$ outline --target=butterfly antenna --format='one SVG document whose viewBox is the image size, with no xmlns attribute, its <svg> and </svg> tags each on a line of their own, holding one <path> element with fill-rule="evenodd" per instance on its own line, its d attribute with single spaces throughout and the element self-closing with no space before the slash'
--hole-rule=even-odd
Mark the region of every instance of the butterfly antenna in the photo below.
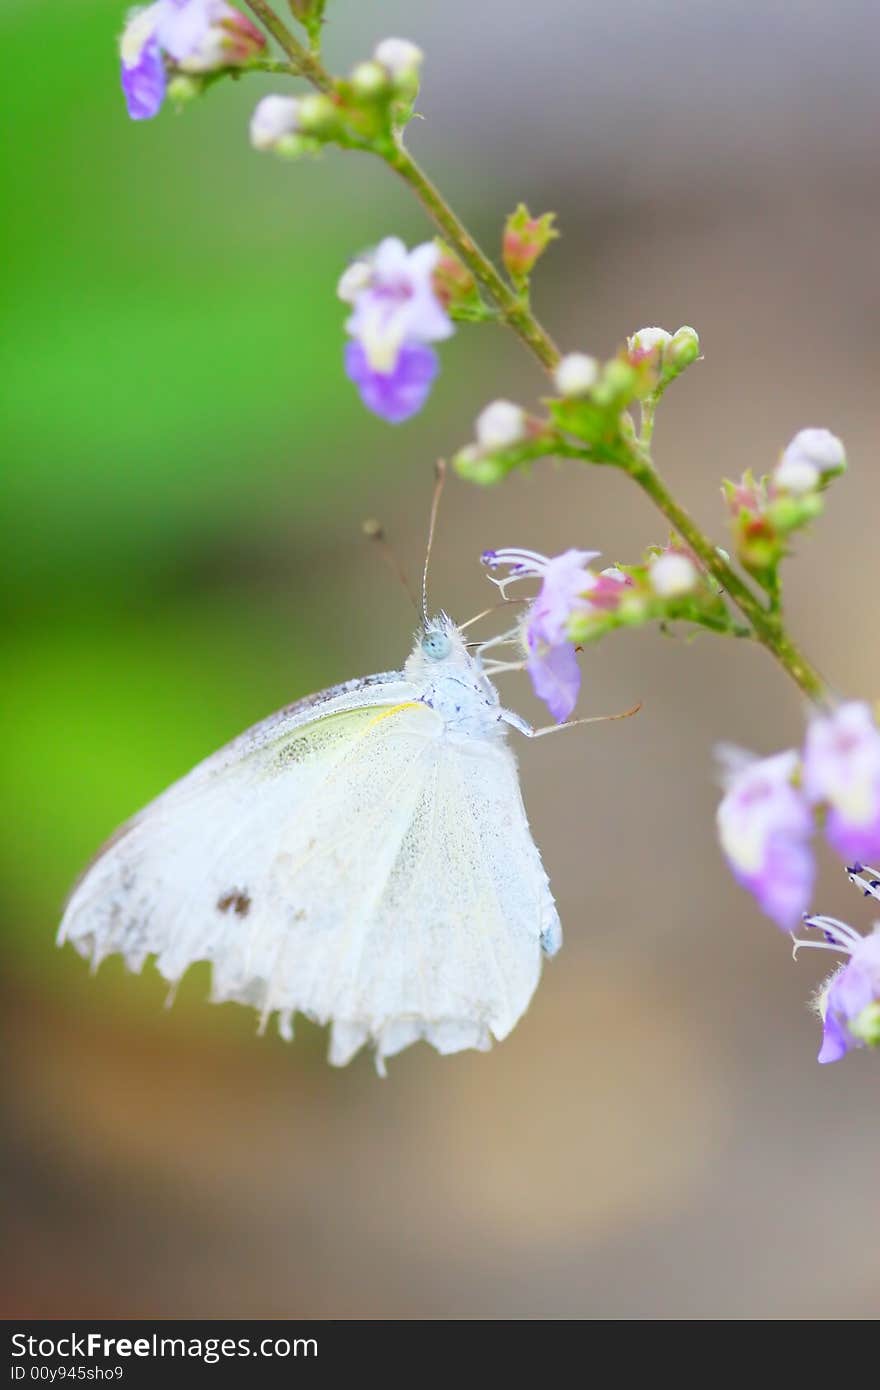
<svg viewBox="0 0 880 1390">
<path fill-rule="evenodd" d="M 389 543 L 383 527 L 380 522 L 374 519 L 367 519 L 362 522 L 362 531 L 366 537 L 376 543 L 382 555 L 384 560 L 403 587 L 415 610 L 419 612 L 419 605 L 403 568 Z"/>
<path fill-rule="evenodd" d="M 427 593 L 427 579 L 440 500 L 446 477 L 446 461 L 441 459 L 436 462 L 435 469 L 435 482 L 431 508 L 428 538 L 422 580 L 422 601 L 421 606 L 423 622 L 427 628 L 428 622 Z"/>
</svg>

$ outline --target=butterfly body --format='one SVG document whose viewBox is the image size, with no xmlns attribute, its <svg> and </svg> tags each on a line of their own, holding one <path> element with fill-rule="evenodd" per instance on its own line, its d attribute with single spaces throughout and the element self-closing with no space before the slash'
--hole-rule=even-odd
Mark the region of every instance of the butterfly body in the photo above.
<svg viewBox="0 0 880 1390">
<path fill-rule="evenodd" d="M 290 1037 L 295 1012 L 332 1025 L 330 1060 L 343 1065 L 365 1044 L 373 1045 L 380 1072 L 386 1058 L 422 1037 L 443 1053 L 488 1046 L 508 1033 L 526 1008 L 539 979 L 542 955 L 556 953 L 562 936 L 549 884 L 528 827 L 506 729 L 529 727 L 501 705 L 497 692 L 452 621 L 441 615 L 423 629 L 403 670 L 348 683 L 278 712 L 202 763 L 121 829 L 88 869 L 69 900 L 59 935 L 95 962 L 116 951 L 137 971 L 150 955 L 169 982 L 176 982 L 192 962 L 205 958 L 213 964 L 213 999 L 250 1003 Z"/>
</svg>

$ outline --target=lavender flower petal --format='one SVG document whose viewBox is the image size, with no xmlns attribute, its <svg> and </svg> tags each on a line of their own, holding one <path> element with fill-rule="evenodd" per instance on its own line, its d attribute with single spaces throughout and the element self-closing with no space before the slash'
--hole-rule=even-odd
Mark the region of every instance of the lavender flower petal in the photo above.
<svg viewBox="0 0 880 1390">
<path fill-rule="evenodd" d="M 166 89 L 166 73 L 158 42 L 153 37 L 144 45 L 136 62 L 129 67 L 124 61 L 121 67 L 121 82 L 130 118 L 135 121 L 150 119 L 157 115 L 163 103 Z"/>
<path fill-rule="evenodd" d="M 357 386 L 363 402 L 368 409 L 389 423 L 400 423 L 414 415 L 424 406 L 439 368 L 438 356 L 432 349 L 421 343 L 406 343 L 400 349 L 393 369 L 386 373 L 376 371 L 370 364 L 365 347 L 357 340 L 353 340 L 345 345 L 345 370 L 351 381 Z"/>
<path fill-rule="evenodd" d="M 534 648 L 527 659 L 527 668 L 535 693 L 547 706 L 558 723 L 564 723 L 570 716 L 576 704 L 579 692 L 581 676 L 574 645 L 570 642 L 547 648 Z"/>
<path fill-rule="evenodd" d="M 842 1059 L 850 1049 L 851 1044 L 846 1033 L 829 1009 L 826 1013 L 823 1023 L 823 1037 L 821 1047 L 817 1057 L 818 1063 L 825 1064 L 835 1062 Z"/>
</svg>

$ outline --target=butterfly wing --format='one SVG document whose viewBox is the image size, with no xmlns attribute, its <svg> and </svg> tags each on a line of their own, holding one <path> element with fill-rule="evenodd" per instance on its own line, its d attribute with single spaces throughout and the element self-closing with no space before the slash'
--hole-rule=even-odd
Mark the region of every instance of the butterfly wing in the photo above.
<svg viewBox="0 0 880 1390">
<path fill-rule="evenodd" d="M 68 939 L 96 965 L 107 955 L 119 951 L 132 969 L 140 969 L 147 954 L 159 951 L 168 922 L 175 919 L 186 879 L 209 883 L 232 823 L 240 826 L 239 860 L 255 849 L 263 810 L 269 813 L 271 801 L 256 791 L 276 783 L 285 763 L 285 749 L 301 749 L 302 730 L 316 721 L 365 708 L 379 708 L 412 698 L 412 687 L 399 672 L 388 672 L 344 683 L 287 706 L 254 725 L 202 762 L 114 832 L 81 873 L 68 899 L 58 937 L 59 945 Z M 222 910 L 247 914 L 246 891 L 243 887 Z"/>
<path fill-rule="evenodd" d="M 134 970 L 152 953 L 163 976 L 175 982 L 193 961 L 206 958 L 213 964 L 213 998 L 254 1004 L 266 1018 L 275 1011 L 286 1036 L 296 1010 L 332 1027 L 331 1061 L 345 1063 L 365 1041 L 374 1043 L 379 1061 L 423 1036 L 443 1053 L 505 1037 L 526 1007 L 539 978 L 541 953 L 558 945 L 558 923 L 544 872 L 529 833 L 512 755 L 503 741 L 457 737 L 397 676 L 375 689 L 360 688 L 269 720 L 203 765 L 139 815 L 86 874 L 70 901 L 61 932 L 95 960 L 119 951 Z"/>
</svg>

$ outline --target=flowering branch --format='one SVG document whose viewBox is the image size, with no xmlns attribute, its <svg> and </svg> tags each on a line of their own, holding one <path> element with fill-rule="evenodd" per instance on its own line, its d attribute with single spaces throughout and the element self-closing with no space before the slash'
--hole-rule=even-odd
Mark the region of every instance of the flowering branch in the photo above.
<svg viewBox="0 0 880 1390">
<path fill-rule="evenodd" d="M 821 677 L 785 631 L 777 610 L 765 607 L 681 505 L 676 502 L 654 466 L 650 451 L 656 407 L 661 391 L 642 400 L 640 437 L 633 441 L 619 465 L 654 503 L 745 617 L 757 640 L 771 653 L 812 703 L 825 704 L 828 691 Z M 552 371 L 561 361 L 560 351 L 529 305 L 527 290 L 518 292 L 506 280 L 405 146 L 400 129 L 374 139 L 370 149 L 408 184 L 458 257 L 470 271 L 497 308 L 499 319 L 508 325 L 527 346 L 545 370 Z M 265 0 L 247 0 L 248 5 L 287 54 L 292 70 L 325 94 L 334 91 L 334 82 L 320 62 L 307 51 Z M 557 448 L 556 452 L 588 457 L 583 451 Z"/>
<path fill-rule="evenodd" d="M 682 538 L 699 558 L 749 622 L 754 637 L 773 655 L 808 698 L 817 705 L 824 706 L 828 701 L 828 693 L 823 679 L 787 634 L 779 615 L 764 606 L 692 519 L 687 511 L 676 502 L 652 464 L 649 456 L 642 450 L 642 457 L 633 459 L 626 471 L 662 512 Z"/>
<path fill-rule="evenodd" d="M 494 301 L 503 319 L 534 353 L 545 368 L 550 371 L 560 359 L 561 354 L 551 338 L 523 301 L 505 281 L 489 257 L 482 250 L 440 192 L 406 149 L 400 132 L 394 131 L 385 138 L 377 138 L 371 149 L 410 186 L 435 224 L 452 245 L 458 255 Z M 264 0 L 246 0 L 249 7 L 264 24 L 286 54 L 295 73 L 305 78 L 321 92 L 330 93 L 334 88 L 333 81 L 318 59 L 312 57 Z"/>
</svg>

